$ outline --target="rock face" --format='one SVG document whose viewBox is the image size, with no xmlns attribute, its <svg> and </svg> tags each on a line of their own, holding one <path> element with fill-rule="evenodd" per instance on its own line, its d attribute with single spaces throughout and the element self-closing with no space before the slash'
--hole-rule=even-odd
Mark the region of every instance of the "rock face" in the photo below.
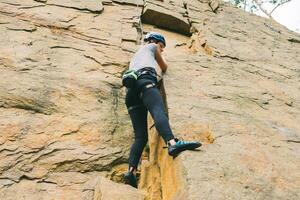
<svg viewBox="0 0 300 200">
<path fill-rule="evenodd" d="M 128 185 L 114 183 L 104 178 L 98 178 L 98 181 L 95 187 L 94 198 L 93 200 L 109 200 L 113 199 L 120 200 L 133 200 L 131 199 L 138 200 L 144 200 L 145 198 L 144 194 L 141 191 L 137 192 L 136 189 Z"/>
<path fill-rule="evenodd" d="M 299 89 L 300 37 L 275 22 L 243 12 L 224 3 L 209 0 L 169 1 L 98 0 L 92 1 L 78 0 L 74 1 L 0 0 L 0 122 L 0 199 L 94 199 L 100 200 L 128 199 L 177 200 L 224 199 L 300 199 L 300 148 L 300 96 Z M 120 86 L 120 78 L 130 59 L 139 46 L 141 37 L 148 31 L 159 31 L 167 37 L 167 47 L 164 53 L 169 65 L 161 90 L 166 99 L 171 124 L 176 136 L 191 140 L 201 140 L 204 144 L 200 151 L 182 153 L 175 160 L 168 156 L 163 143 L 153 127 L 150 131 L 149 152 L 142 160 L 139 189 L 143 192 L 109 181 L 103 177 L 122 183 L 122 174 L 127 168 L 128 151 L 133 137 L 131 125 L 124 103 L 125 89 Z M 153 123 L 149 116 L 149 124 Z"/>
<path fill-rule="evenodd" d="M 126 166 L 128 150 L 132 136 L 132 131 L 125 107 L 123 102 L 124 92 L 120 85 L 120 75 L 127 65 L 130 56 L 136 47 L 137 30 L 133 28 L 141 11 L 133 10 L 131 6 L 120 5 L 109 6 L 99 15 L 103 7 L 100 1 L 55 1 L 49 0 L 44 3 L 29 0 L 21 1 L 0 1 L 0 36 L 2 44 L 0 48 L 0 68 L 1 72 L 0 83 L 0 134 L 0 199 L 93 199 L 94 181 L 97 176 L 105 176 L 113 180 L 120 180 L 121 171 L 126 170 Z"/>
</svg>

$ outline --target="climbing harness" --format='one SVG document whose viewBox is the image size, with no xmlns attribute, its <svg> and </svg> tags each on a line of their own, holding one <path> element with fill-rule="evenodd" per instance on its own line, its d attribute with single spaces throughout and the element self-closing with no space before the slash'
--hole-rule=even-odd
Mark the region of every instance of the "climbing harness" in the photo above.
<svg viewBox="0 0 300 200">
<path fill-rule="evenodd" d="M 132 110 L 136 109 L 143 106 L 141 103 L 140 105 L 136 105 L 128 107 L 128 112 Z"/>
<path fill-rule="evenodd" d="M 133 88 L 138 77 L 138 75 L 136 71 L 131 69 L 126 71 L 125 72 L 122 77 L 122 82 L 123 86 L 125 86 L 127 88 Z"/>
<path fill-rule="evenodd" d="M 152 76 L 156 78 L 157 78 L 157 74 L 154 68 L 149 67 L 145 67 L 145 68 L 140 69 L 136 71 L 132 69 L 125 71 L 122 77 L 122 82 L 123 86 L 127 87 L 128 88 L 132 88 L 134 87 L 136 82 L 139 77 L 143 75 L 147 75 L 147 74 Z"/>
<path fill-rule="evenodd" d="M 139 78 L 141 75 L 145 75 L 147 74 L 152 76 L 156 78 L 157 76 L 156 70 L 154 68 L 150 67 L 144 67 L 144 68 L 137 70 L 137 74 Z"/>
<path fill-rule="evenodd" d="M 141 88 L 140 95 L 139 93 L 141 100 L 143 97 L 143 95 L 146 90 L 157 86 L 156 85 L 155 83 L 150 83 L 148 84 L 147 84 Z"/>
<path fill-rule="evenodd" d="M 144 91 L 150 88 L 156 87 L 156 84 L 154 83 L 148 83 L 150 84 L 146 84 L 146 85 L 142 87 L 140 94 L 140 98 L 142 98 L 143 91 L 144 92 L 146 92 Z M 132 110 L 136 109 L 143 106 L 142 104 L 138 104 L 140 105 L 136 105 L 128 107 L 128 112 Z M 154 124 L 153 125 L 154 127 Z"/>
<path fill-rule="evenodd" d="M 141 92 L 141 98 L 142 96 L 145 91 L 146 90 L 150 88 L 156 87 L 156 84 L 155 83 L 152 83 L 148 84 L 142 87 Z"/>
</svg>

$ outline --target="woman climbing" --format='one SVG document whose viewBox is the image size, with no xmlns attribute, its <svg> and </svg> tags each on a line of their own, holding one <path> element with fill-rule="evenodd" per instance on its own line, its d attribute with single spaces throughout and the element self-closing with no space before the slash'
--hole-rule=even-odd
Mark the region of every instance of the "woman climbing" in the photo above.
<svg viewBox="0 0 300 200">
<path fill-rule="evenodd" d="M 185 150 L 192 150 L 201 146 L 201 143 L 197 142 L 193 142 L 181 141 L 175 138 L 170 127 L 166 112 L 165 112 L 163 100 L 159 90 L 157 87 L 157 67 L 159 67 L 163 73 L 167 71 L 167 65 L 161 54 L 166 45 L 165 38 L 160 33 L 154 32 L 150 32 L 145 36 L 144 41 L 147 43 L 139 49 L 131 60 L 129 70 L 123 77 L 123 84 L 128 88 L 125 101 L 132 123 L 135 135 L 135 140 L 131 147 L 129 158 L 129 170 L 124 176 L 125 183 L 137 188 L 136 172 L 138 164 L 144 148 L 148 140 L 147 115 L 148 111 L 149 111 L 154 121 L 155 127 L 162 138 L 168 147 L 168 155 L 175 157 L 181 152 Z"/>
</svg>

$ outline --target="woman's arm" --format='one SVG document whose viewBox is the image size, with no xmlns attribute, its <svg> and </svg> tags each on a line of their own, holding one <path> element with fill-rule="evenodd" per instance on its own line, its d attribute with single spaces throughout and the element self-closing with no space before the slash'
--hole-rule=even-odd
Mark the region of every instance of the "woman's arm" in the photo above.
<svg viewBox="0 0 300 200">
<path fill-rule="evenodd" d="M 165 60 L 164 59 L 161 54 L 163 50 L 159 44 L 157 44 L 157 46 L 155 54 L 155 58 L 158 64 L 162 71 L 162 72 L 166 72 L 166 71 L 168 67 Z"/>
</svg>

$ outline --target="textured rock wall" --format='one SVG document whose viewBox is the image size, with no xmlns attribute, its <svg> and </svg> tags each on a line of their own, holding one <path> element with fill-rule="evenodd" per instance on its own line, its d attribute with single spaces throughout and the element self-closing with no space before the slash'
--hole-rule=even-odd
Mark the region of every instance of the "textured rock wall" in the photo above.
<svg viewBox="0 0 300 200">
<path fill-rule="evenodd" d="M 54 0 L 42 1 L 24 0 L 15 2 L 0 0 L 0 38 L 1 42 L 0 53 L 0 134 L 0 199 L 93 199 L 97 176 L 106 176 L 116 181 L 120 181 L 121 174 L 126 168 L 128 150 L 132 136 L 130 122 L 123 102 L 124 93 L 120 85 L 120 75 L 127 66 L 129 56 L 136 48 L 136 40 L 138 36 L 136 26 L 141 7 L 132 10 L 132 6 L 114 4 L 107 2 L 105 7 L 99 0 L 87 1 L 58 1 Z"/>
<path fill-rule="evenodd" d="M 162 199 L 194 200 L 203 199 L 299 199 L 300 161 L 299 143 L 300 121 L 299 70 L 300 37 L 274 22 L 246 13 L 214 0 L 164 1 L 106 0 L 76 1 L 34 0 L 0 0 L 0 110 L 0 199 L 145 199 L 157 200 Z M 150 151 L 143 161 L 139 187 L 144 193 L 105 180 L 102 176 L 121 182 L 121 174 L 127 167 L 128 150 L 132 139 L 132 128 L 123 102 L 125 92 L 120 83 L 120 76 L 126 68 L 131 56 L 139 46 L 142 34 L 150 30 L 161 31 L 167 38 L 166 58 L 169 64 L 168 72 L 165 77 L 164 85 L 171 124 L 177 137 L 200 140 L 205 144 L 199 152 L 185 152 L 174 160 L 167 156 L 163 143 L 158 137 L 153 127 L 150 132 Z M 116 193 L 107 193 L 108 188 L 115 188 Z M 140 15 L 143 22 L 141 26 Z"/>
<path fill-rule="evenodd" d="M 177 3 L 178 10 L 186 8 L 186 15 L 191 26 L 192 38 L 185 38 L 172 33 L 166 33 L 169 44 L 167 51 L 167 59 L 170 64 L 170 68 L 165 78 L 170 117 L 175 133 L 185 138 L 198 138 L 206 143 L 200 152 L 186 152 L 172 162 L 161 150 L 157 158 L 156 165 L 161 178 L 158 182 L 154 179 L 150 180 L 161 184 L 162 190 L 162 199 L 299 199 L 299 194 L 299 134 L 299 62 L 299 35 L 292 33 L 274 22 L 242 12 L 225 4 L 211 6 L 211 1 L 191 1 L 181 4 L 176 1 L 171 1 Z M 178 177 L 177 181 L 173 180 L 170 175 Z M 173 191 L 174 182 L 178 191 Z M 159 149 L 164 145 L 160 140 Z M 158 30 L 150 26 L 151 30 Z M 176 173 L 181 169 L 181 174 Z"/>
</svg>

